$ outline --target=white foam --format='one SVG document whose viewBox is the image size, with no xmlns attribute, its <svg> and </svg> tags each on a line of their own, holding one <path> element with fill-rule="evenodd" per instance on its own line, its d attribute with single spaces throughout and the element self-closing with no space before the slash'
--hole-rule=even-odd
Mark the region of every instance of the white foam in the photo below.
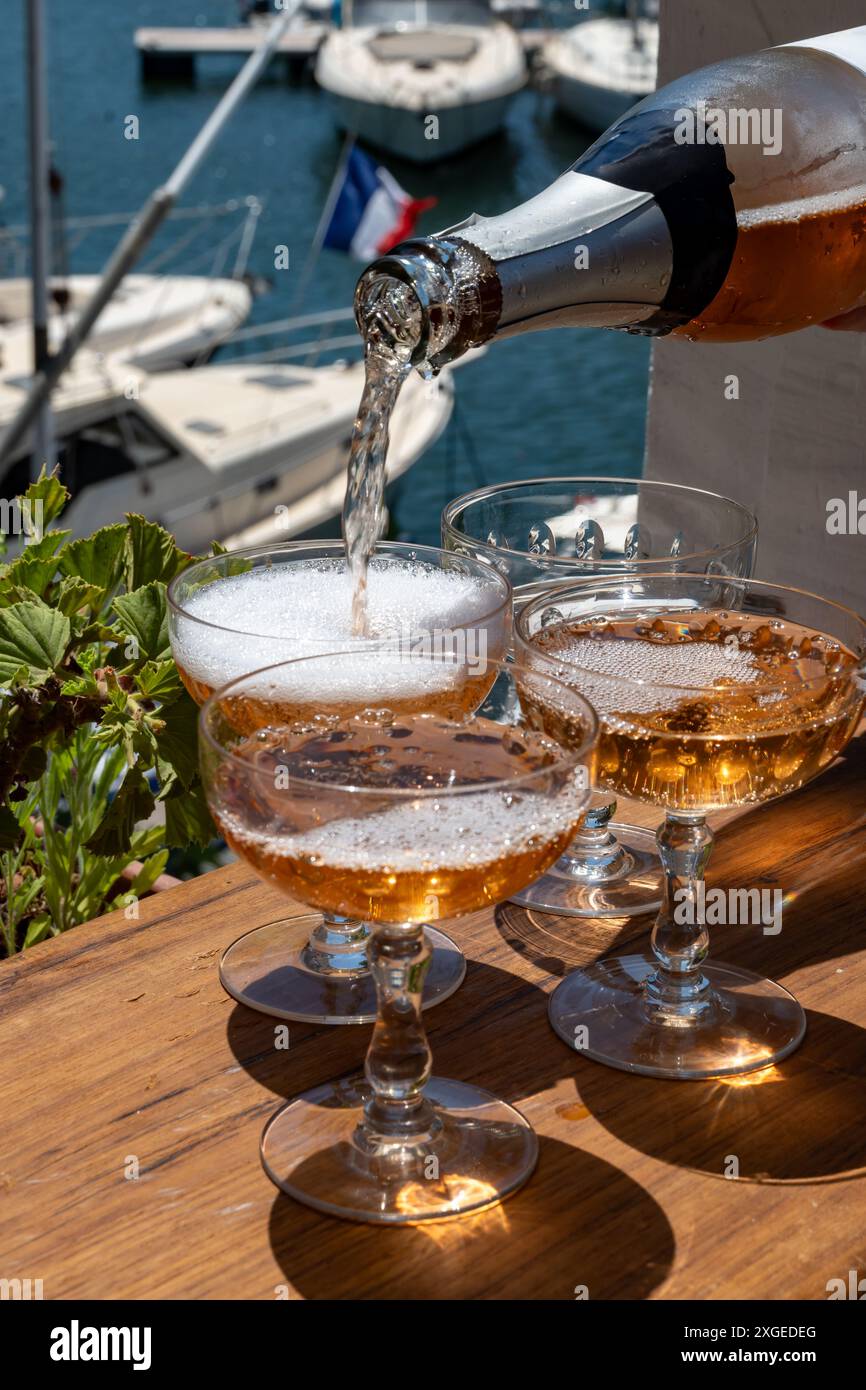
<svg viewBox="0 0 866 1390">
<path fill-rule="evenodd" d="M 827 213 L 840 215 L 866 204 L 866 184 L 861 184 L 842 190 L 757 207 L 738 210 L 737 221 L 740 227 L 749 228 L 780 223 L 797 222 Z"/>
<path fill-rule="evenodd" d="M 552 797 L 530 792 L 506 793 L 501 791 L 473 792 L 441 798 L 435 797 L 402 800 L 387 810 L 366 816 L 339 819 L 300 834 L 258 835 L 232 817 L 221 817 L 224 827 L 240 846 L 282 858 L 304 858 L 327 868 L 381 873 L 436 873 L 491 865 L 508 856 L 525 853 L 573 831 L 579 820 L 589 794 L 574 781 Z"/>
<path fill-rule="evenodd" d="M 176 620 L 173 635 L 174 656 L 190 675 L 215 689 L 240 676 L 278 662 L 349 649 L 362 651 L 372 640 L 413 639 L 432 630 L 451 633 L 481 620 L 500 603 L 499 588 L 464 572 L 393 558 L 373 557 L 368 578 L 369 638 L 353 638 L 351 620 L 352 583 L 343 561 L 278 564 L 214 581 L 185 600 L 185 612 L 201 622 Z M 379 699 L 406 658 L 378 661 L 374 672 L 370 660 L 352 662 L 349 656 L 343 663 L 328 663 L 328 695 L 335 695 L 334 678 L 349 698 L 358 692 L 352 687 L 361 679 L 366 696 Z M 423 672 L 420 661 L 412 664 L 411 681 L 441 688 L 455 682 L 456 673 L 441 666 L 437 673 Z M 296 673 L 290 678 L 293 690 L 302 677 Z"/>
</svg>

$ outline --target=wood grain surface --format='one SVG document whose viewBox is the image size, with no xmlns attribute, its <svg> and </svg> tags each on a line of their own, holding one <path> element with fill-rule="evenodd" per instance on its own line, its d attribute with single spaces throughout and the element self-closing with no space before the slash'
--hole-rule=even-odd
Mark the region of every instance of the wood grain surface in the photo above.
<svg viewBox="0 0 866 1390">
<path fill-rule="evenodd" d="M 630 1076 L 580 1058 L 556 1039 L 546 1020 L 545 997 L 565 971 L 625 942 L 646 940 L 647 920 L 583 922 L 549 919 L 533 923 L 517 908 L 480 913 L 449 926 L 470 961 L 466 981 L 453 998 L 426 1014 L 437 1073 L 481 1084 L 520 1107 L 540 1133 L 540 1162 L 528 1186 L 504 1204 L 473 1219 L 388 1231 L 319 1216 L 278 1193 L 259 1166 L 258 1135 L 283 1096 L 359 1069 L 371 1030 L 290 1025 L 289 1052 L 275 1049 L 274 1021 L 236 1005 L 220 988 L 216 968 L 221 951 L 241 932 L 286 914 L 287 903 L 238 864 L 143 902 L 139 922 L 111 914 L 0 967 L 0 1278 L 42 1278 L 45 1298 L 298 1299 L 571 1299 L 584 1286 L 590 1298 L 826 1299 L 828 1280 L 866 1269 L 866 981 L 864 977 L 866 864 L 866 738 L 860 738 L 822 780 L 780 802 L 723 820 L 708 878 L 712 885 L 781 887 L 786 895 L 782 933 L 772 938 L 750 927 L 717 930 L 712 953 L 780 978 L 800 999 L 809 1014 L 807 1040 L 789 1060 L 746 1082 L 675 1083 Z M 653 823 L 652 809 L 621 807 L 620 816 Z M 722 1176 L 732 1154 L 739 1160 L 739 1180 Z"/>
</svg>

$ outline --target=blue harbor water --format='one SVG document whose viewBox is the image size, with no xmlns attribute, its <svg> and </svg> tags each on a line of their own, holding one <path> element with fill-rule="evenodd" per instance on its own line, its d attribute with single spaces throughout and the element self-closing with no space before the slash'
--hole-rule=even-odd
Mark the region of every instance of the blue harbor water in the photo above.
<svg viewBox="0 0 866 1390">
<path fill-rule="evenodd" d="M 569 472 L 633 476 L 641 471 L 648 362 L 647 341 L 612 332 L 562 330 L 530 335 L 499 345 L 457 375 L 457 411 L 442 438 L 394 488 L 389 498 L 393 533 L 420 543 L 437 541 L 441 508 L 449 498 L 481 483 Z M 55 165 L 63 177 L 66 216 L 133 212 L 168 174 L 202 124 L 238 66 L 236 59 L 200 60 L 195 84 L 142 85 L 133 38 L 134 28 L 146 25 L 222 25 L 236 22 L 234 0 L 87 0 L 87 4 L 47 6 L 49 21 L 48 64 Z M 278 62 L 247 98 L 184 197 L 184 205 L 216 204 L 253 194 L 265 203 L 248 269 L 271 280 L 274 288 L 254 304 L 252 323 L 278 319 L 298 311 L 298 285 L 343 142 L 331 123 L 325 99 L 309 78 L 293 85 Z M 428 233 L 477 211 L 494 215 L 538 192 L 575 159 L 590 138 L 554 113 L 550 97 L 528 88 L 514 101 L 503 136 L 443 166 L 420 169 L 389 159 L 390 171 L 411 194 L 440 200 L 418 225 Z M 27 221 L 25 56 L 21 4 L 4 0 L 0 95 L 0 220 L 9 225 Z M 302 301 L 304 312 L 349 305 L 360 265 L 328 250 L 317 261 Z M 166 269 L 207 272 L 219 267 L 220 246 L 232 224 L 221 219 L 198 231 Z M 114 228 L 93 230 L 70 254 L 70 270 L 98 271 L 121 232 Z M 155 242 L 141 266 L 189 233 L 192 224 L 175 224 Z M 274 270 L 275 248 L 289 247 L 290 269 Z M 125 139 L 129 116 L 138 117 L 138 140 Z"/>
</svg>

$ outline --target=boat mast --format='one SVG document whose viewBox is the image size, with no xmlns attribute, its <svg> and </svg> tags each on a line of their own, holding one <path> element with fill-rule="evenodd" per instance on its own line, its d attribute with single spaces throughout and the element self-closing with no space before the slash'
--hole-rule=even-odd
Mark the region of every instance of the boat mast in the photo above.
<svg viewBox="0 0 866 1390">
<path fill-rule="evenodd" d="M 71 326 L 61 346 L 37 372 L 30 390 L 19 411 L 0 440 L 0 469 L 34 424 L 50 399 L 50 394 L 122 281 L 176 203 L 223 128 L 259 77 L 300 7 L 301 0 L 284 0 L 278 16 L 266 30 L 262 40 L 234 79 L 166 182 L 153 192 L 118 244 L 93 294 Z"/>
<path fill-rule="evenodd" d="M 49 167 L 49 137 L 45 45 L 44 0 L 24 0 L 27 32 L 30 224 L 34 379 L 48 369 L 50 359 L 48 333 L 48 284 L 50 272 L 50 235 L 48 201 Z M 35 480 L 43 463 L 49 472 L 55 461 L 55 444 L 49 391 L 35 413 L 33 451 L 31 457 L 31 478 Z"/>
</svg>

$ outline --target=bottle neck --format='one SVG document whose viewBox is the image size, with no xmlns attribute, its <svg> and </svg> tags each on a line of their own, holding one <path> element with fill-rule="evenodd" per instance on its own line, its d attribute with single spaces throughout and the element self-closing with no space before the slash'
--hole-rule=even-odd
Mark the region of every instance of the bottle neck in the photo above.
<svg viewBox="0 0 866 1390">
<path fill-rule="evenodd" d="M 505 217 L 482 219 L 458 233 L 488 255 L 495 266 L 503 297 L 497 332 L 503 336 L 555 326 L 580 326 L 636 329 L 657 315 L 668 288 L 674 256 L 667 221 L 651 193 L 639 192 L 570 171 L 537 197 Z"/>
<path fill-rule="evenodd" d="M 650 193 L 637 192 L 570 171 L 541 194 L 510 213 L 490 219 L 475 217 L 436 236 L 407 242 L 373 264 L 360 278 L 355 298 L 356 320 L 368 344 L 377 306 L 389 300 L 399 306 L 397 331 L 413 365 L 434 370 L 493 338 L 562 324 L 628 328 L 639 332 L 641 323 L 656 317 L 667 292 L 673 260 L 667 221 Z"/>
</svg>

